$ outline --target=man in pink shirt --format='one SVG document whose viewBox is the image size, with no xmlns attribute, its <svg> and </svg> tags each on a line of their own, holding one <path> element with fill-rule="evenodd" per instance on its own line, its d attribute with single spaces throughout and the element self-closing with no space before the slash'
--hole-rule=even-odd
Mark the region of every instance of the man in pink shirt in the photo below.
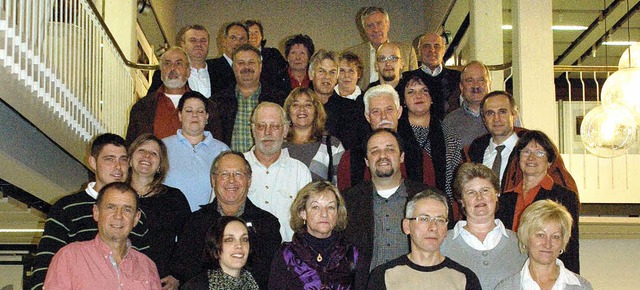
<svg viewBox="0 0 640 290">
<path fill-rule="evenodd" d="M 96 202 L 93 207 L 93 217 L 98 226 L 98 233 L 94 239 L 89 241 L 71 243 L 58 251 L 53 258 L 47 273 L 43 289 L 162 289 L 158 273 L 155 264 L 148 257 L 132 248 L 128 236 L 135 224 L 139 221 L 141 213 L 138 208 L 136 191 L 125 183 L 115 182 L 107 185 L 100 190 Z"/>
</svg>

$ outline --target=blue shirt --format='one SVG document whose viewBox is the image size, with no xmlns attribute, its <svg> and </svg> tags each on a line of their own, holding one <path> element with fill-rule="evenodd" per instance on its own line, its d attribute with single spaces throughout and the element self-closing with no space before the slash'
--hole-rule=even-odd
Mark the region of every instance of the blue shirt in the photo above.
<svg viewBox="0 0 640 290">
<path fill-rule="evenodd" d="M 165 179 L 164 184 L 180 189 L 186 197 L 189 203 L 192 213 L 209 202 L 212 189 L 210 179 L 210 168 L 213 161 L 220 153 L 230 149 L 227 145 L 220 141 L 213 138 L 210 132 L 204 131 L 205 139 L 193 147 L 190 143 L 184 136 L 181 129 L 178 129 L 177 134 L 163 139 L 168 151 L 169 170 Z"/>
</svg>

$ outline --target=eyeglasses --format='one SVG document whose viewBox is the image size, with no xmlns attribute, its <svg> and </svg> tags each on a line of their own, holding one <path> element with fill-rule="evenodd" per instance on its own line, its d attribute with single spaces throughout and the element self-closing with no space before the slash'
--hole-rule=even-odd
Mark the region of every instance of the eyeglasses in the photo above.
<svg viewBox="0 0 640 290">
<path fill-rule="evenodd" d="M 396 62 L 400 59 L 402 59 L 398 56 L 392 55 L 388 56 L 381 56 L 377 57 L 377 61 L 380 62 L 385 62 L 387 61 L 392 62 Z"/>
<path fill-rule="evenodd" d="M 228 180 L 232 175 L 236 180 L 244 180 L 247 176 L 247 174 L 243 172 L 239 171 L 232 172 L 224 171 L 222 172 L 214 174 L 224 181 Z"/>
<path fill-rule="evenodd" d="M 283 125 L 279 124 L 275 124 L 257 123 L 252 123 L 253 126 L 259 131 L 264 131 L 268 128 L 272 128 L 270 129 L 274 131 L 279 131 L 282 129 Z"/>
<path fill-rule="evenodd" d="M 447 218 L 440 216 L 433 217 L 426 215 L 421 215 L 416 217 L 410 218 L 405 218 L 408 220 L 414 220 L 418 222 L 420 224 L 427 225 L 433 222 L 434 222 L 438 225 L 446 225 L 448 222 L 448 218 Z"/>
<path fill-rule="evenodd" d="M 528 157 L 532 154 L 534 154 L 536 157 L 541 158 L 547 155 L 547 152 L 541 150 L 533 151 L 528 149 L 524 149 L 520 151 L 520 155 L 523 157 L 527 158 Z"/>
</svg>

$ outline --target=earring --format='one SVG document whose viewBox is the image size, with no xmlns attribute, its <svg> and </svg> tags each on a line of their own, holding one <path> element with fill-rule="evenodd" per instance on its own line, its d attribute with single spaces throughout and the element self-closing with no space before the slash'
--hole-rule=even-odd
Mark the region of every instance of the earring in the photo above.
<svg viewBox="0 0 640 290">
<path fill-rule="evenodd" d="M 561 256 L 564 252 L 564 251 L 562 248 L 559 253 Z"/>
</svg>

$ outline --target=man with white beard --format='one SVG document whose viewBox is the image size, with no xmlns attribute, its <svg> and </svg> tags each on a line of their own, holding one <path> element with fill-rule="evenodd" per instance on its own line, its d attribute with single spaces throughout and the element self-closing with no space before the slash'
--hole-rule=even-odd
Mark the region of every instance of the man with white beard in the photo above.
<svg viewBox="0 0 640 290">
<path fill-rule="evenodd" d="M 178 113 L 176 109 L 178 102 L 184 93 L 190 90 L 186 84 L 190 74 L 190 59 L 186 52 L 181 47 L 172 47 L 163 54 L 160 60 L 161 76 L 163 83 L 156 91 L 148 93 L 145 97 L 141 99 L 132 106 L 130 113 L 129 123 L 126 136 L 126 143 L 130 144 L 140 135 L 147 133 L 151 133 L 160 139 L 176 134 L 177 130 L 181 128 L 181 123 L 178 118 Z M 217 110 L 213 106 L 209 106 L 209 120 L 204 130 L 211 132 L 214 138 L 220 139 L 221 135 L 220 122 L 218 118 Z"/>
<path fill-rule="evenodd" d="M 251 130 L 255 144 L 252 150 L 244 154 L 251 167 L 252 173 L 252 180 L 248 195 L 249 199 L 258 207 L 276 216 L 280 223 L 280 231 L 283 241 L 291 241 L 294 232 L 290 226 L 290 207 L 299 190 L 311 181 L 311 174 L 308 168 L 302 162 L 290 157 L 286 149 L 281 148 L 289 129 L 289 123 L 284 110 L 280 105 L 270 102 L 262 102 L 255 109 L 251 118 Z"/>
</svg>

